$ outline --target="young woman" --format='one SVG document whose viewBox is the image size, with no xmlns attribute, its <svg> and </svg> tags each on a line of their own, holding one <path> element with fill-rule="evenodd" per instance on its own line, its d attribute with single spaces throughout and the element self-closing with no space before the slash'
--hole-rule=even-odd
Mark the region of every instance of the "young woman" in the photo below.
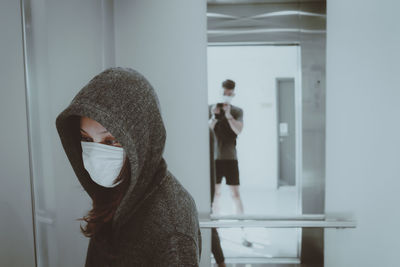
<svg viewBox="0 0 400 267">
<path fill-rule="evenodd" d="M 94 77 L 76 95 L 66 109 L 59 114 L 56 120 L 56 127 L 67 156 L 79 181 L 92 200 L 93 208 L 82 218 L 87 224 L 81 230 L 85 236 L 90 237 L 85 266 L 92 267 L 110 266 L 114 267 L 141 266 L 198 266 L 201 254 L 201 237 L 196 206 L 192 197 L 167 168 L 163 155 L 166 138 L 166 133 L 161 114 L 159 100 L 153 88 L 146 78 L 138 72 L 130 68 L 115 67 L 107 69 Z"/>
</svg>

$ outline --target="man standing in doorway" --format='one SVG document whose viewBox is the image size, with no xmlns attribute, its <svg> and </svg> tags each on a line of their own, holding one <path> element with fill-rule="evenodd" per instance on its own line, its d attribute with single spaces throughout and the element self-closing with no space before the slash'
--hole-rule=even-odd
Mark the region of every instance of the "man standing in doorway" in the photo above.
<svg viewBox="0 0 400 267">
<path fill-rule="evenodd" d="M 222 177 L 225 177 L 226 183 L 229 187 L 231 192 L 231 196 L 234 202 L 236 210 L 236 214 L 244 214 L 243 204 L 239 192 L 239 176 L 238 161 L 236 149 L 236 141 L 237 137 L 241 132 L 243 128 L 243 110 L 239 107 L 231 104 L 232 99 L 235 95 L 235 82 L 227 78 L 222 84 L 222 101 L 213 105 L 209 105 L 209 126 L 214 133 L 217 146 L 215 160 L 215 170 L 216 176 L 214 198 L 212 205 L 213 214 L 219 214 L 219 204 L 221 193 L 221 185 Z M 250 247 L 253 244 L 247 240 L 244 229 L 242 228 L 243 235 L 242 240 L 243 245 Z"/>
<path fill-rule="evenodd" d="M 222 177 L 225 177 L 226 183 L 229 187 L 231 191 L 231 195 L 235 205 L 237 214 L 244 214 L 243 207 L 239 192 L 239 177 L 238 162 L 236 148 L 236 138 L 241 133 L 243 126 L 243 111 L 240 107 L 230 104 L 232 99 L 235 95 L 234 91 L 235 87 L 235 82 L 227 78 L 222 84 L 222 102 L 213 105 L 209 105 L 209 126 L 214 132 L 217 146 L 215 159 L 216 181 L 213 205 L 213 213 L 218 214 L 219 212 L 219 199 L 221 195 L 221 185 Z"/>
</svg>

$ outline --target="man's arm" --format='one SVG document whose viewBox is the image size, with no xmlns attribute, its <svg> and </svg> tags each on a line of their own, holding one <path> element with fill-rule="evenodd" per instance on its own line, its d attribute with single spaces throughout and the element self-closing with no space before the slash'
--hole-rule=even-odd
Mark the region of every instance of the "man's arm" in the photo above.
<svg viewBox="0 0 400 267">
<path fill-rule="evenodd" d="M 236 120 L 230 112 L 228 116 L 227 115 L 227 119 L 228 121 L 230 126 L 234 132 L 238 135 L 240 134 L 243 128 L 243 111 L 241 108 L 238 113 Z"/>
<path fill-rule="evenodd" d="M 233 131 L 238 135 L 240 134 L 243 128 L 243 122 L 237 120 L 233 118 L 233 116 L 227 119 Z"/>
<path fill-rule="evenodd" d="M 209 127 L 213 130 L 218 120 L 215 118 L 215 114 L 212 110 L 214 107 L 214 105 L 209 105 L 209 122 L 208 120 Z"/>
<path fill-rule="evenodd" d="M 216 117 L 213 117 L 209 119 L 209 127 L 212 129 L 214 129 L 216 122 L 217 124 L 217 119 L 214 118 Z"/>
</svg>

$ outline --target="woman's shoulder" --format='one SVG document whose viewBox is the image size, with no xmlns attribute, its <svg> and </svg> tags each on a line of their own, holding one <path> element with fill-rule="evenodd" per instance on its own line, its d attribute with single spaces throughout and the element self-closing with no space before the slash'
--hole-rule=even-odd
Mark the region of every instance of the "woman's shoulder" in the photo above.
<svg viewBox="0 0 400 267">
<path fill-rule="evenodd" d="M 160 189 L 160 196 L 161 194 L 164 200 L 160 202 L 167 202 L 171 208 L 176 207 L 176 208 L 193 210 L 197 212 L 197 208 L 193 197 L 190 193 L 182 184 L 172 173 L 168 171 L 167 174 L 166 181 L 162 185 Z"/>
<path fill-rule="evenodd" d="M 172 173 L 168 172 L 167 176 L 158 186 L 158 187 L 142 207 L 142 217 L 136 218 L 143 227 L 131 227 L 132 231 L 144 233 L 146 237 L 142 245 L 143 249 L 147 251 L 151 251 L 155 261 L 164 261 L 169 250 L 173 251 L 180 247 L 179 251 L 189 251 L 189 249 L 193 249 L 190 255 L 194 257 L 198 254 L 201 246 L 201 238 L 198 218 L 198 214 L 195 202 L 193 198 L 186 188 L 180 183 Z"/>
<path fill-rule="evenodd" d="M 157 214 L 156 219 L 167 223 L 171 226 L 171 230 L 185 233 L 189 232 L 191 233 L 195 231 L 198 226 L 198 213 L 196 204 L 193 197 L 189 192 L 172 173 L 168 172 L 166 179 L 161 185 L 157 193 L 154 197 L 153 206 L 154 204 L 153 211 Z"/>
</svg>

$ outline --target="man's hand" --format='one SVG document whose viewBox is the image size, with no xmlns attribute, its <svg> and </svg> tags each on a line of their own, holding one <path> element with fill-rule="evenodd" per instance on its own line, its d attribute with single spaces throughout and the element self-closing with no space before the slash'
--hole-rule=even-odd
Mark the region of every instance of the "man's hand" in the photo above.
<svg viewBox="0 0 400 267">
<path fill-rule="evenodd" d="M 220 114 L 220 107 L 219 109 L 215 103 L 212 107 L 212 109 L 211 109 L 213 114 Z"/>
<path fill-rule="evenodd" d="M 224 103 L 223 105 L 223 109 L 225 113 L 225 117 L 228 119 L 234 118 L 233 117 L 231 113 L 231 105 L 227 103 Z"/>
</svg>

